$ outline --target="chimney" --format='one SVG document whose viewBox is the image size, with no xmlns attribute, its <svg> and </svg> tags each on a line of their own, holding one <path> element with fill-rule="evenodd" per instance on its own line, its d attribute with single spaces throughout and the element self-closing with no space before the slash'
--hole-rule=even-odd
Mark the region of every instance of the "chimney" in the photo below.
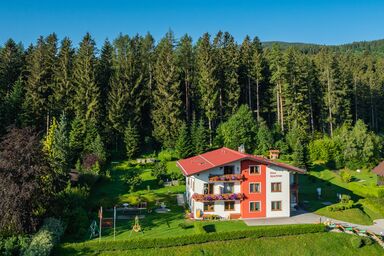
<svg viewBox="0 0 384 256">
<path fill-rule="evenodd" d="M 242 144 L 238 147 L 238 151 L 242 153 L 245 153 L 245 149 L 244 144 Z"/>
</svg>

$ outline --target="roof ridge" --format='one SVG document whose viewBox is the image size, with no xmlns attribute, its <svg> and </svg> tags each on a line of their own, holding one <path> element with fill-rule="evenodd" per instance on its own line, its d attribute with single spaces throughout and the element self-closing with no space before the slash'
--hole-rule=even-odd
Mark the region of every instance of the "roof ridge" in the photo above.
<svg viewBox="0 0 384 256">
<path fill-rule="evenodd" d="M 244 157 L 249 154 L 245 153 L 243 153 L 232 149 L 225 147 L 220 148 L 223 149 L 223 148 L 238 154 L 239 155 L 243 156 Z"/>
</svg>

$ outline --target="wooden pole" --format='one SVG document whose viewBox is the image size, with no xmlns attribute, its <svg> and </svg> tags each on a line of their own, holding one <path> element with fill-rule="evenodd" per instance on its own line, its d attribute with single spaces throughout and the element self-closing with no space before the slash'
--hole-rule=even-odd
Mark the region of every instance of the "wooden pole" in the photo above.
<svg viewBox="0 0 384 256">
<path fill-rule="evenodd" d="M 102 215 L 103 213 L 102 206 L 100 207 L 99 216 L 99 243 L 101 240 L 102 224 Z"/>
<path fill-rule="evenodd" d="M 114 206 L 114 240 L 115 242 L 116 228 L 116 206 Z"/>
</svg>

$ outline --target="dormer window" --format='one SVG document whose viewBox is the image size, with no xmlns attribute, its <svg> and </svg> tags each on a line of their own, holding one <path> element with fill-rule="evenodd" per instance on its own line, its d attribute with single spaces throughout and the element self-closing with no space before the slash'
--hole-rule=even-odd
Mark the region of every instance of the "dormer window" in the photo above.
<svg viewBox="0 0 384 256">
<path fill-rule="evenodd" d="M 234 166 L 224 166 L 224 175 L 230 174 L 234 174 Z"/>
</svg>

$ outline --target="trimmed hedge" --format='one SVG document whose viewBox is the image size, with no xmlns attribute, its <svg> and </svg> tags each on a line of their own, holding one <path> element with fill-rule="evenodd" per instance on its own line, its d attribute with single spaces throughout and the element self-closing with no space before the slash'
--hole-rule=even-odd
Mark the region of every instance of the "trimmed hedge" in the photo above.
<svg viewBox="0 0 384 256">
<path fill-rule="evenodd" d="M 298 225 L 261 226 L 255 229 L 238 231 L 224 232 L 197 234 L 185 236 L 163 238 L 145 239 L 138 239 L 115 241 L 94 241 L 82 243 L 62 245 L 58 250 L 65 252 L 66 250 L 89 251 L 89 250 L 98 251 L 128 250 L 137 249 L 160 248 L 166 247 L 181 246 L 193 244 L 198 244 L 215 241 L 223 241 L 248 238 L 275 237 L 282 236 L 324 232 L 326 227 L 322 224 L 300 224 Z"/>
</svg>

